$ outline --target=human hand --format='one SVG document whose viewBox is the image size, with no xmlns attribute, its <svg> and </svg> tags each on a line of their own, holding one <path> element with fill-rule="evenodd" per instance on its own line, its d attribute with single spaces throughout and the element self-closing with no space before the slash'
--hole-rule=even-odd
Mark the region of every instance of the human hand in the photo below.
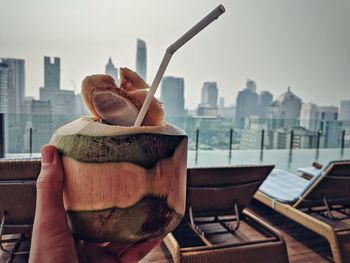
<svg viewBox="0 0 350 263">
<path fill-rule="evenodd" d="M 58 152 L 54 146 L 50 145 L 46 145 L 41 149 L 42 157 L 42 166 L 40 174 L 37 181 L 37 191 L 36 210 L 32 238 L 29 262 L 33 263 L 40 262 L 98 262 L 107 263 L 112 262 L 127 263 L 137 262 L 147 255 L 151 250 L 161 242 L 161 240 L 157 240 L 131 245 L 122 244 L 113 242 L 101 244 L 89 243 L 81 241 L 75 241 L 73 236 L 69 228 L 63 202 L 63 190 L 64 174 L 61 159 Z"/>
</svg>

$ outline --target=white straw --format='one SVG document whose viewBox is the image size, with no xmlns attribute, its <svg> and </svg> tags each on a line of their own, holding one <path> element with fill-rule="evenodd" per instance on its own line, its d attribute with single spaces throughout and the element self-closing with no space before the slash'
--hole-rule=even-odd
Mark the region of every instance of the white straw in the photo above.
<svg viewBox="0 0 350 263">
<path fill-rule="evenodd" d="M 216 8 L 200 21 L 182 36 L 178 40 L 168 47 L 155 77 L 148 93 L 134 124 L 137 127 L 141 126 L 141 124 L 147 112 L 151 102 L 167 67 L 173 54 L 181 47 L 191 39 L 202 30 L 216 19 L 223 13 L 226 11 L 223 5 L 220 5 Z"/>
</svg>

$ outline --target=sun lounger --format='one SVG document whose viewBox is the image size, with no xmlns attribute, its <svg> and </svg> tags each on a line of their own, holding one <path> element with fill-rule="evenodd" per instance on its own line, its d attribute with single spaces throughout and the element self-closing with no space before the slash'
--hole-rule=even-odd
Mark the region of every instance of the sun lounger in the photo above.
<svg viewBox="0 0 350 263">
<path fill-rule="evenodd" d="M 256 193 L 255 198 L 278 212 L 323 236 L 329 241 L 334 260 L 336 262 L 350 262 L 350 159 L 343 161 L 333 161 L 324 166 L 310 175 L 310 181 L 304 178 L 278 169 L 274 169 Z"/>
<path fill-rule="evenodd" d="M 249 211 L 246 207 L 261 184 L 273 168 L 273 166 L 230 166 L 232 167 L 204 168 L 196 168 L 188 169 L 187 188 L 187 205 L 185 217 L 177 228 L 163 240 L 172 255 L 174 262 L 223 262 L 288 262 L 286 247 L 283 238 L 272 227 Z"/>
<path fill-rule="evenodd" d="M 30 237 L 35 213 L 36 191 L 36 179 L 40 172 L 40 160 L 0 160 L 0 216 L 1 220 L 0 229 L 0 250 L 11 255 L 30 253 L 27 251 L 6 250 L 3 245 L 5 243 L 16 243 L 15 248 L 18 248 L 22 240 L 25 236 Z M 3 236 L 7 234 L 18 234 L 20 238 L 7 239 Z"/>
</svg>

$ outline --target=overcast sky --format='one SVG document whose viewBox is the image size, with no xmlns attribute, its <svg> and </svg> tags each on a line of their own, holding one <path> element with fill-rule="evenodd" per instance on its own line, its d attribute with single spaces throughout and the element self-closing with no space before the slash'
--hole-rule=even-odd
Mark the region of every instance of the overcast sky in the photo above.
<svg viewBox="0 0 350 263">
<path fill-rule="evenodd" d="M 258 91 L 268 90 L 277 96 L 286 91 L 288 86 L 305 102 L 312 102 L 322 105 L 333 105 L 338 106 L 341 99 L 350 99 L 350 0 L 344 0 L 183 0 L 98 0 L 30 0 L 0 0 L 0 57 L 22 58 L 26 60 L 26 95 L 38 97 L 38 88 L 43 85 L 43 56 L 61 56 L 61 83 L 63 89 L 73 89 L 71 78 L 79 86 L 85 75 L 96 73 L 104 73 L 105 64 L 110 56 L 117 67 L 123 66 L 135 68 L 136 38 L 146 40 L 148 52 L 148 82 L 152 81 L 166 48 L 193 25 L 220 3 L 226 7 L 226 12 L 222 16 L 183 47 L 174 55 L 165 74 L 185 78 L 185 103 L 187 108 L 195 108 L 199 102 L 202 85 L 204 81 L 218 81 L 219 95 L 225 97 L 226 104 L 234 103 L 238 91 L 244 87 L 247 77 L 257 82 Z"/>
</svg>

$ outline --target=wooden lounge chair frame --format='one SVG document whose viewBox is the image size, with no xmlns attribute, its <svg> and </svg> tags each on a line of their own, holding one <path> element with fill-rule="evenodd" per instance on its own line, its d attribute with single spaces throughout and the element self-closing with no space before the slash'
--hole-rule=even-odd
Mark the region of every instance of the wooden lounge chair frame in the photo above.
<svg viewBox="0 0 350 263">
<path fill-rule="evenodd" d="M 333 162 L 326 168 L 322 174 L 294 204 L 286 204 L 275 200 L 260 191 L 257 192 L 254 197 L 259 201 L 285 216 L 326 238 L 329 242 L 334 261 L 338 263 L 350 261 L 350 224 L 343 224 L 341 221 L 349 218 L 350 214 L 348 209 L 350 197 L 350 188 L 348 188 L 348 198 L 341 197 L 335 192 L 339 189 L 331 189 L 334 193 L 334 198 L 331 192 L 322 196 L 325 191 L 326 179 L 334 180 L 341 179 L 345 181 L 345 187 L 350 185 L 350 161 L 348 162 Z M 335 218 L 334 213 L 342 214 L 340 218 Z M 334 172 L 341 175 L 333 175 Z M 343 173 L 347 170 L 347 175 Z"/>
<path fill-rule="evenodd" d="M 232 166 L 234 167 L 193 168 L 188 170 L 187 205 L 187 211 L 179 228 L 184 228 L 192 231 L 201 240 L 203 245 L 191 247 L 182 247 L 176 239 L 176 231 L 167 235 L 164 241 L 172 256 L 174 262 L 232 262 L 232 260 L 238 260 L 241 262 L 249 262 L 256 259 L 259 262 L 288 262 L 285 243 L 281 235 L 273 228 L 250 211 L 245 208 L 255 192 L 265 178 L 273 168 L 273 166 Z M 213 243 L 209 240 L 211 235 L 221 234 L 221 232 L 215 232 L 207 233 L 203 230 L 202 225 L 210 224 L 216 223 L 222 227 L 224 234 L 230 234 L 236 238 L 241 239 L 240 243 Z M 241 181 L 236 185 L 230 185 L 235 180 L 227 180 L 227 184 L 215 182 L 215 177 L 207 178 L 200 178 L 198 183 L 192 180 L 193 176 L 201 172 L 213 175 L 218 172 L 218 182 L 226 172 L 224 182 L 230 175 L 235 175 Z M 248 238 L 243 237 L 239 230 L 240 224 L 244 222 L 262 236 L 253 240 Z M 244 175 L 248 178 L 249 171 L 262 173 L 260 169 L 266 174 L 258 180 L 254 177 L 246 179 Z M 215 198 L 212 193 L 208 198 L 202 198 L 206 191 L 217 191 L 218 195 Z M 235 193 L 239 193 L 242 190 L 246 190 L 248 194 L 249 198 L 237 196 L 235 197 Z M 219 209 L 215 209 L 215 202 L 220 202 L 221 197 L 224 204 Z M 206 202 L 212 199 L 213 196 L 214 201 Z M 233 194 L 232 199 L 229 193 Z M 210 185 L 212 180 L 213 187 Z M 204 205 L 199 204 L 203 201 Z"/>
<path fill-rule="evenodd" d="M 36 181 L 41 169 L 41 165 L 40 160 L 33 159 L 23 160 L 10 160 L 2 159 L 0 162 L 0 214 L 1 219 L 0 228 L 0 250 L 3 252 L 11 255 L 11 257 L 18 255 L 29 254 L 29 251 L 18 251 L 23 240 L 29 239 L 31 236 L 33 222 L 35 213 L 36 191 Z M 14 248 L 10 250 L 2 245 L 8 243 L 14 243 Z M 4 236 L 9 234 L 18 236 L 18 238 L 4 238 Z"/>
</svg>

